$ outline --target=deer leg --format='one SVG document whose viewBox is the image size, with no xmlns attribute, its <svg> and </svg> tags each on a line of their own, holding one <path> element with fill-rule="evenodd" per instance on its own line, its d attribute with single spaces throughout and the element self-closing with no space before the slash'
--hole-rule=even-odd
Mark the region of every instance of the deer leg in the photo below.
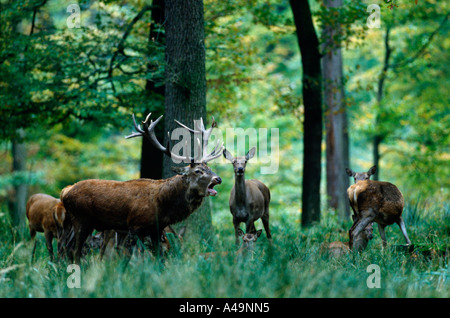
<svg viewBox="0 0 450 318">
<path fill-rule="evenodd" d="M 400 217 L 398 221 L 396 222 L 399 226 L 401 230 L 407 244 L 407 245 L 411 245 L 411 242 L 407 234 L 406 227 L 404 222 L 402 218 Z"/>
<path fill-rule="evenodd" d="M 112 230 L 107 230 L 103 231 L 103 240 L 102 245 L 100 249 L 100 260 L 103 260 L 104 254 L 108 244 L 115 234 L 116 233 Z"/>
<path fill-rule="evenodd" d="M 252 234 L 256 233 L 256 228 L 254 224 L 256 222 L 253 220 L 248 220 L 246 223 L 246 233 L 252 233 Z"/>
<path fill-rule="evenodd" d="M 33 262 L 34 257 L 36 249 L 37 243 L 37 241 L 35 237 L 34 240 L 34 246 L 32 252 L 31 258 L 31 262 Z"/>
<path fill-rule="evenodd" d="M 75 263 L 80 265 L 80 261 L 84 244 L 89 235 L 91 234 L 93 229 L 86 226 L 80 225 L 75 235 Z"/>
<path fill-rule="evenodd" d="M 261 219 L 266 233 L 266 235 L 270 243 L 272 242 L 272 238 L 269 226 L 269 214 L 267 210 L 266 212 L 262 217 Z"/>
<path fill-rule="evenodd" d="M 385 233 L 385 225 L 378 224 L 378 228 L 380 235 L 380 236 L 382 240 L 382 244 L 383 248 L 385 248 L 387 244 Z"/>
<path fill-rule="evenodd" d="M 364 230 L 369 223 L 373 222 L 374 219 L 376 215 L 371 209 L 368 213 L 362 214 L 362 217 L 352 226 L 353 230 L 351 233 L 352 237 L 354 237 L 358 236 L 361 231 Z"/>
<path fill-rule="evenodd" d="M 31 258 L 31 262 L 33 262 L 35 252 L 36 248 L 37 240 L 35 239 L 36 233 L 36 232 L 30 225 L 30 232 L 31 240 L 34 240 L 34 246 L 32 252 Z"/>
<path fill-rule="evenodd" d="M 238 220 L 233 219 L 233 223 L 235 231 L 235 244 L 238 245 L 240 244 L 240 237 L 238 233 L 239 228 L 239 224 L 240 222 L 236 221 Z"/>
<path fill-rule="evenodd" d="M 50 260 L 53 261 L 53 247 L 52 243 L 53 239 L 53 233 L 51 231 L 47 231 L 43 234 L 45 235 L 47 249 L 50 256 Z"/>
</svg>

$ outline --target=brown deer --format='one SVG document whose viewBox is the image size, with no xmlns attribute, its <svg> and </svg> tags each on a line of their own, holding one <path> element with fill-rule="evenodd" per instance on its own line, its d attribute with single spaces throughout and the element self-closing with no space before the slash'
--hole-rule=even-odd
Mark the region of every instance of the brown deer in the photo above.
<svg viewBox="0 0 450 318">
<path fill-rule="evenodd" d="M 244 222 L 246 226 L 246 233 L 256 233 L 254 222 L 261 218 L 267 237 L 271 243 L 271 235 L 269 225 L 269 214 L 270 192 L 267 186 L 260 181 L 255 179 L 249 180 L 245 180 L 245 170 L 247 162 L 255 155 L 256 149 L 254 146 L 244 157 L 233 157 L 228 150 L 224 149 L 223 154 L 226 159 L 230 161 L 233 165 L 235 176 L 235 184 L 231 191 L 229 202 L 230 210 L 233 217 L 233 221 L 235 232 L 235 238 L 236 244 L 239 244 L 239 229 L 240 223 Z"/>
<path fill-rule="evenodd" d="M 180 156 L 170 152 L 170 144 L 165 147 L 160 144 L 155 135 L 154 129 L 163 116 L 161 116 L 154 122 L 150 120 L 150 113 L 142 123 L 143 127 L 137 125 L 133 114 L 133 120 L 136 132 L 125 138 L 144 136 L 158 149 L 173 159 L 191 163 L 185 167 L 173 167 L 172 170 L 178 174 L 165 180 L 140 179 L 125 181 L 126 182 L 107 180 L 85 180 L 77 183 L 61 197 L 63 203 L 74 227 L 75 241 L 74 260 L 79 263 L 83 244 L 90 233 L 95 229 L 102 231 L 106 230 L 129 231 L 134 239 L 139 238 L 142 242 L 149 235 L 154 247 L 158 247 L 163 229 L 167 226 L 182 221 L 199 208 L 205 197 L 218 194 L 214 187 L 223 181 L 208 167 L 206 163 L 220 156 L 223 145 L 218 152 L 219 143 L 209 155 L 206 150 L 209 136 L 216 125 L 214 120 L 210 129 L 205 130 L 202 122 L 200 129 L 203 136 L 203 151 L 196 158 L 188 156 Z M 197 139 L 199 147 L 201 142 Z"/>
<path fill-rule="evenodd" d="M 60 223 L 55 220 L 55 216 L 60 220 L 64 218 L 65 212 L 64 207 L 61 205 L 60 200 L 51 196 L 46 194 L 39 193 L 31 196 L 28 201 L 26 207 L 26 215 L 29 222 L 29 227 L 31 239 L 35 238 L 37 232 L 43 232 L 46 240 L 46 245 L 51 259 L 53 259 L 53 248 L 52 243 L 55 236 L 59 241 L 61 232 L 58 229 Z M 33 258 L 36 248 L 36 240 L 35 242 L 32 254 Z"/>
<path fill-rule="evenodd" d="M 375 181 L 369 180 L 370 176 L 376 172 L 376 166 L 372 166 L 367 172 L 361 173 L 357 173 L 347 168 L 346 171 L 348 175 L 354 177 L 355 183 L 348 188 L 347 192 L 350 204 L 354 212 L 354 223 L 349 232 L 350 239 L 350 243 L 354 240 L 367 225 L 373 222 L 377 223 L 383 246 L 386 247 L 385 226 L 396 223 L 400 228 L 407 244 L 410 245 L 411 241 L 409 240 L 404 222 L 401 216 L 404 208 L 404 199 L 402 194 L 396 186 L 388 182 Z"/>
</svg>

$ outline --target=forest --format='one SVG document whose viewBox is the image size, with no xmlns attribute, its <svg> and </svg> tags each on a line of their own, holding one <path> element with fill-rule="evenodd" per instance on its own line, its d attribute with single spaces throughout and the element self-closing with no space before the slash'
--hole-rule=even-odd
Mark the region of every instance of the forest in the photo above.
<svg viewBox="0 0 450 318">
<path fill-rule="evenodd" d="M 0 298 L 127 298 L 131 297 L 208 298 L 449 298 L 450 197 L 449 16 L 448 2 L 435 0 L 127 0 L 0 0 Z M 53 196 L 50 219 L 53 235 L 41 227 L 33 229 L 29 214 L 33 194 Z M 381 207 L 400 189 L 396 219 L 384 224 L 386 212 Z M 375 192 L 364 197 L 362 184 L 377 185 Z M 55 210 L 59 205 L 65 211 L 60 225 Z M 107 244 L 107 229 L 116 236 Z"/>
</svg>

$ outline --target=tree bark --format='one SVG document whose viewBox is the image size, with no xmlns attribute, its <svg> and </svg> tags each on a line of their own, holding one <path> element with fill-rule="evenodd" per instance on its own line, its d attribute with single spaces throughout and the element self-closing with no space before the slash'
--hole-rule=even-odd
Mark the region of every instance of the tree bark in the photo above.
<svg viewBox="0 0 450 318">
<path fill-rule="evenodd" d="M 163 179 L 163 153 L 157 149 L 149 142 L 147 138 L 142 138 L 141 151 L 140 174 L 140 178 Z M 145 93 L 147 99 L 154 101 L 154 105 L 153 105 L 144 111 L 144 117 L 147 113 L 152 112 L 152 118 L 157 118 L 164 113 L 164 107 L 157 107 L 159 103 L 164 104 L 165 85 L 160 85 L 149 79 L 146 80 Z M 149 44 L 155 41 L 162 45 L 164 45 L 165 38 L 164 33 L 158 33 L 156 28 L 164 23 L 164 0 L 154 0 L 152 4 L 151 17 L 151 23 L 148 40 Z M 162 122 L 155 128 L 155 132 L 157 139 L 162 141 L 164 138 L 164 123 Z M 148 68 L 149 72 L 153 71 L 154 66 L 149 63 Z M 155 53 L 150 49 L 148 55 Z"/>
<path fill-rule="evenodd" d="M 375 120 L 375 126 L 376 131 L 373 137 L 373 164 L 377 166 L 376 172 L 373 176 L 373 180 L 379 180 L 380 166 L 380 154 L 379 147 L 384 138 L 383 134 L 378 132 L 382 129 L 378 129 L 380 120 L 379 119 L 379 115 L 381 111 L 382 102 L 384 95 L 385 85 L 384 85 L 390 65 L 389 62 L 392 50 L 389 44 L 390 31 L 390 27 L 388 24 L 386 31 L 384 40 L 385 46 L 385 54 L 382 72 L 379 79 L 378 83 L 377 98 L 377 105 L 378 109 L 376 113 Z"/>
<path fill-rule="evenodd" d="M 204 28 L 203 1 L 199 0 L 186 1 L 182 0 L 166 0 L 165 5 L 166 58 L 165 73 L 166 78 L 165 93 L 165 130 L 172 131 L 179 126 L 174 123 L 175 118 L 193 129 L 194 121 L 202 117 L 206 122 L 206 80 L 205 57 Z M 208 239 L 212 233 L 212 224 L 209 203 L 210 198 L 205 198 L 201 207 L 186 220 L 187 236 L 197 239 Z M 174 176 L 171 167 L 175 165 L 170 158 L 164 156 L 163 175 L 166 178 Z M 166 134 L 165 145 L 169 141 Z M 192 139 L 191 146 L 195 145 Z M 185 162 L 178 165 L 186 165 Z"/>
<path fill-rule="evenodd" d="M 319 47 L 319 43 L 313 23 L 309 4 L 307 0 L 290 0 L 290 4 L 292 9 L 297 32 L 297 36 L 301 54 L 301 59 L 303 72 L 302 79 L 302 88 L 304 107 L 304 137 L 302 195 L 302 213 L 301 222 L 304 227 L 320 221 L 320 196 L 321 162 L 322 120 L 322 83 Z"/>
<path fill-rule="evenodd" d="M 340 219 L 344 221 L 349 218 L 349 205 L 346 191 L 349 186 L 349 179 L 345 172 L 345 168 L 349 166 L 349 153 L 348 134 L 347 117 L 345 96 L 343 80 L 342 55 L 340 43 L 335 43 L 334 37 L 340 33 L 340 25 L 326 25 L 323 31 L 325 36 L 323 61 L 324 99 L 326 118 L 326 176 L 328 207 L 337 211 Z M 342 6 L 342 0 L 326 0 L 324 2 L 327 7 L 334 8 Z"/>
<path fill-rule="evenodd" d="M 10 197 L 8 202 L 11 220 L 14 227 L 19 228 L 23 228 L 25 225 L 27 196 L 28 188 L 25 180 L 26 162 L 26 148 L 23 142 L 24 134 L 23 128 L 18 131 L 18 138 L 12 140 L 12 153 L 13 161 L 12 172 L 14 176 L 14 186 L 13 195 Z"/>
</svg>

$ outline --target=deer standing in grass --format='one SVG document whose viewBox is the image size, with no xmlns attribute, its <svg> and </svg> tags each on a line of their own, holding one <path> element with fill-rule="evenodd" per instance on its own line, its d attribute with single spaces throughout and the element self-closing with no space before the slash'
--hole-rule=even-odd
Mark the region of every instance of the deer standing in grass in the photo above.
<svg viewBox="0 0 450 318">
<path fill-rule="evenodd" d="M 404 199 L 402 194 L 396 186 L 389 182 L 373 181 L 368 179 L 376 172 L 376 166 L 372 166 L 367 172 L 357 173 L 347 168 L 346 173 L 354 178 L 355 184 L 351 185 L 347 190 L 349 201 L 354 213 L 354 223 L 349 232 L 351 243 L 354 238 L 358 236 L 367 225 L 373 222 L 377 223 L 383 246 L 386 247 L 385 226 L 395 223 L 399 226 L 407 244 L 409 245 L 412 243 L 408 237 L 405 224 L 401 216 L 404 208 Z"/>
<path fill-rule="evenodd" d="M 246 233 L 252 234 L 256 232 L 254 222 L 261 218 L 267 237 L 271 242 L 271 235 L 269 225 L 269 214 L 270 192 L 267 186 L 260 181 L 255 179 L 249 180 L 245 180 L 245 170 L 247 162 L 255 155 L 256 149 L 254 146 L 244 157 L 233 157 L 229 151 L 225 149 L 223 151 L 224 157 L 233 164 L 235 176 L 235 184 L 232 188 L 229 201 L 230 211 L 233 217 L 233 221 L 235 232 L 236 245 L 239 245 L 239 227 L 240 223 L 244 222 L 246 226 Z"/>
<path fill-rule="evenodd" d="M 51 196 L 46 194 L 39 193 L 31 196 L 28 201 L 26 207 L 26 215 L 29 222 L 29 227 L 31 239 L 35 238 L 37 232 L 43 232 L 46 240 L 46 245 L 51 259 L 53 259 L 53 248 L 52 243 L 55 236 L 59 242 L 61 233 L 59 229 L 64 219 L 65 213 L 64 207 L 61 204 L 60 200 Z M 35 242 L 32 254 L 33 258 L 36 248 L 36 240 Z"/>
<path fill-rule="evenodd" d="M 223 181 L 208 167 L 206 163 L 220 156 L 223 146 L 219 150 L 219 143 L 209 155 L 206 150 L 209 136 L 216 125 L 214 121 L 210 129 L 206 130 L 201 120 L 200 130 L 203 136 L 203 149 L 198 138 L 197 143 L 198 148 L 197 157 L 181 156 L 170 152 L 170 144 L 165 147 L 160 144 L 155 135 L 154 130 L 162 116 L 154 122 L 150 120 L 150 113 L 142 123 L 143 127 L 137 125 L 133 114 L 133 120 L 136 132 L 125 138 L 130 138 L 143 136 L 149 139 L 152 144 L 170 158 L 185 162 L 191 162 L 188 166 L 171 168 L 177 175 L 163 180 L 141 179 L 127 181 L 123 182 L 110 180 L 84 180 L 73 185 L 71 189 L 61 196 L 62 201 L 73 224 L 75 236 L 75 248 L 74 255 L 75 261 L 79 263 L 83 244 L 94 229 L 101 231 L 108 230 L 125 231 L 129 232 L 134 241 L 131 246 L 134 246 L 138 237 L 143 243 L 146 236 L 150 236 L 154 250 L 160 249 L 160 241 L 164 227 L 182 221 L 199 208 L 205 197 L 218 194 L 214 187 Z"/>
</svg>

